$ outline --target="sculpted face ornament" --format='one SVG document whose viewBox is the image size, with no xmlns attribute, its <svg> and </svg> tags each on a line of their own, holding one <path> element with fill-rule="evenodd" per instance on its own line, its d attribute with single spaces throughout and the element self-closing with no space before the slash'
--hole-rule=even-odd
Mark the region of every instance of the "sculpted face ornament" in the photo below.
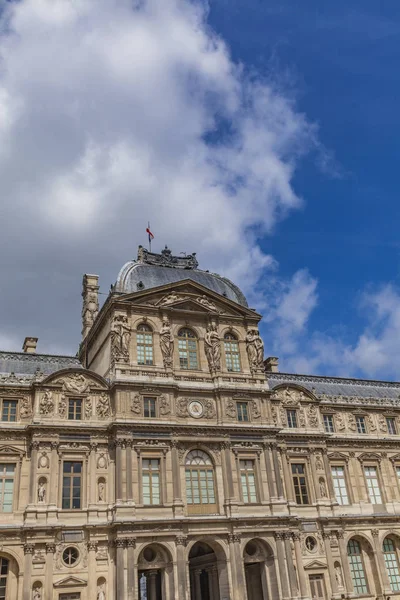
<svg viewBox="0 0 400 600">
<path fill-rule="evenodd" d="M 204 408 L 201 402 L 194 400 L 195 401 L 191 401 L 188 405 L 188 409 L 189 415 L 195 418 L 199 418 L 203 415 L 204 411 Z"/>
</svg>

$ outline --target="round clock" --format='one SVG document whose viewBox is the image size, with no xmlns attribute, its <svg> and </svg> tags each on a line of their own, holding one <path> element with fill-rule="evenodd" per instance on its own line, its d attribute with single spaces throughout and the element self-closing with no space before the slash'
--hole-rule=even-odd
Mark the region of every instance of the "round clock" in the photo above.
<svg viewBox="0 0 400 600">
<path fill-rule="evenodd" d="M 201 402 L 196 400 L 194 400 L 189 403 L 188 407 L 188 411 L 191 416 L 195 418 L 200 418 L 203 414 L 204 410 L 203 406 Z"/>
</svg>

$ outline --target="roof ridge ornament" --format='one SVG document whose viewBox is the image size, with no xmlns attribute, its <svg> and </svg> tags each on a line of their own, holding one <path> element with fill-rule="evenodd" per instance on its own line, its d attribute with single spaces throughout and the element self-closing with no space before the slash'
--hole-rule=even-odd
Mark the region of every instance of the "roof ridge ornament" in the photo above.
<svg viewBox="0 0 400 600">
<path fill-rule="evenodd" d="M 196 253 L 189 254 L 184 256 L 173 256 L 171 250 L 166 246 L 159 254 L 148 251 L 147 249 L 140 245 L 138 249 L 137 261 L 144 264 L 183 269 L 197 269 L 198 265 L 198 262 L 196 258 Z"/>
</svg>

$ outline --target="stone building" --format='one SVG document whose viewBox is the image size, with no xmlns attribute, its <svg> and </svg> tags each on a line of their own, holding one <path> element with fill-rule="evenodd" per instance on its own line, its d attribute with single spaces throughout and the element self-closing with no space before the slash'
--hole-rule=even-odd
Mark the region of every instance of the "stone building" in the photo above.
<svg viewBox="0 0 400 600">
<path fill-rule="evenodd" d="M 322 600 L 359 597 L 384 600 L 400 598 L 400 461 L 399 438 L 400 384 L 278 373 L 277 358 L 265 358 L 258 330 L 259 314 L 249 307 L 241 291 L 229 280 L 199 269 L 195 255 L 175 258 L 168 249 L 156 255 L 139 248 L 138 260 L 126 263 L 99 312 L 97 276 L 85 274 L 83 282 L 82 340 L 77 358 L 37 354 L 35 338 L 26 338 L 23 353 L 0 352 L 0 600 Z"/>
</svg>

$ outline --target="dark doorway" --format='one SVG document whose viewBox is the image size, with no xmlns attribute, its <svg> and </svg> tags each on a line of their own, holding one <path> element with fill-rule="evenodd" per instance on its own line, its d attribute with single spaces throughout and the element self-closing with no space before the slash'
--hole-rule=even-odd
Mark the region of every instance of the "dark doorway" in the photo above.
<svg viewBox="0 0 400 600">
<path fill-rule="evenodd" d="M 220 600 L 218 571 L 217 558 L 213 549 L 207 544 L 203 542 L 197 542 L 192 548 L 189 555 L 190 581 L 190 600 Z"/>
<path fill-rule="evenodd" d="M 139 600 L 162 600 L 161 583 L 161 574 L 160 570 L 144 570 L 138 572 L 138 578 Z"/>
<path fill-rule="evenodd" d="M 261 573 L 261 563 L 250 563 L 245 565 L 246 587 L 248 600 L 264 600 Z"/>
</svg>

